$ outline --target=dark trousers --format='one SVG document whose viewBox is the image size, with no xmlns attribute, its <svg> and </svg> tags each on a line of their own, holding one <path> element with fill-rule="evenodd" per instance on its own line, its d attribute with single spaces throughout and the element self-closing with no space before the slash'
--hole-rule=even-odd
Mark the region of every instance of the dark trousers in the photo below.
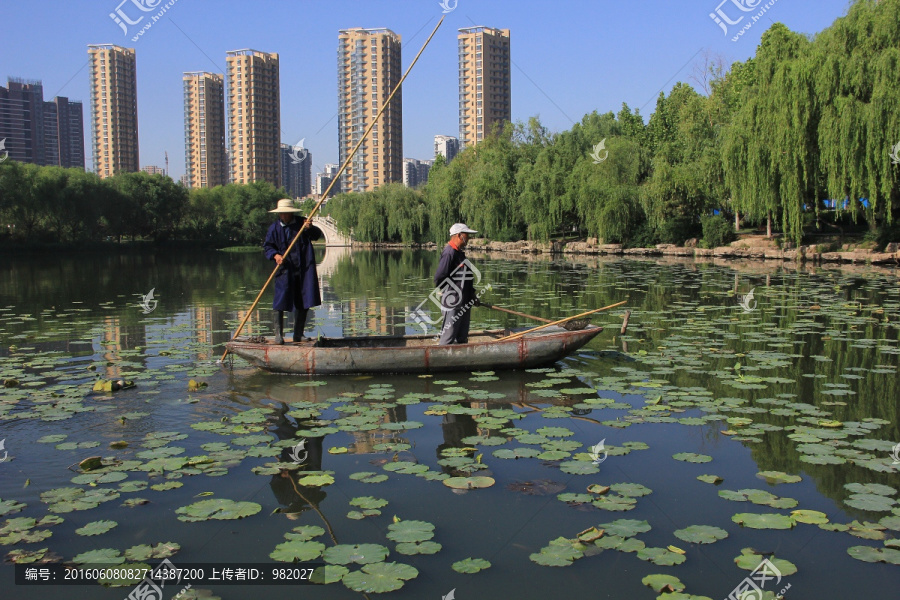
<svg viewBox="0 0 900 600">
<path fill-rule="evenodd" d="M 463 305 L 463 307 L 445 313 L 445 316 L 438 345 L 460 344 L 464 344 L 468 342 L 468 335 L 470 326 L 471 310 L 470 306 Z"/>
</svg>

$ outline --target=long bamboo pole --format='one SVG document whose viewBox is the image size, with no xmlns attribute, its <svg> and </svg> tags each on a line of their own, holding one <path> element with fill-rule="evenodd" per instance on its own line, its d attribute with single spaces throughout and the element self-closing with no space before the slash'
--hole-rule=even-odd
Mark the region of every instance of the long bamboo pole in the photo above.
<svg viewBox="0 0 900 600">
<path fill-rule="evenodd" d="M 540 326 L 497 339 L 496 342 L 504 341 L 521 338 L 523 336 L 529 333 L 543 329 L 551 326 L 558 325 L 563 323 L 602 311 L 617 307 L 625 304 L 628 301 L 624 301 L 604 307 L 589 311 L 559 320 Z"/>
<path fill-rule="evenodd" d="M 328 196 L 332 188 L 338 181 L 360 147 L 396 94 L 400 89 L 404 81 L 435 34 L 441 25 L 446 15 L 443 15 L 393 90 L 350 153 L 329 185 L 316 205 L 307 216 L 305 221 L 283 255 L 287 257 L 302 234 L 311 223 L 313 217 Z M 232 341 L 237 338 L 270 283 L 281 266 L 277 264 L 244 317 L 233 336 Z M 228 353 L 227 346 L 220 360 L 224 360 Z"/>
<path fill-rule="evenodd" d="M 549 323 L 553 322 L 552 320 L 532 315 L 497 306 L 487 303 L 482 301 L 479 306 L 526 318 L 545 323 Z"/>
</svg>

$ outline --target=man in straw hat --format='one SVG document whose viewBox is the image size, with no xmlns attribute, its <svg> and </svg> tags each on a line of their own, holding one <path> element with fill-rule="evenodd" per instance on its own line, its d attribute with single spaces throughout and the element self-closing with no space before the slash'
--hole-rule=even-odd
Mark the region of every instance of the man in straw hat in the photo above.
<svg viewBox="0 0 900 600">
<path fill-rule="evenodd" d="M 450 239 L 442 252 L 437 270 L 434 277 L 434 283 L 441 291 L 441 309 L 445 316 L 438 345 L 459 344 L 467 343 L 470 324 L 470 307 L 480 305 L 474 289 L 474 277 L 480 275 L 466 258 L 465 251 L 470 234 L 478 233 L 463 223 L 456 223 L 450 229 Z"/>
<path fill-rule="evenodd" d="M 308 341 L 303 335 L 310 307 L 321 305 L 321 299 L 313 247 L 311 242 L 322 237 L 321 230 L 313 226 L 308 227 L 291 250 L 290 254 L 285 256 L 287 248 L 305 222 L 305 217 L 294 215 L 302 211 L 295 208 L 291 199 L 280 199 L 276 209 L 269 211 L 277 214 L 279 218 L 268 229 L 263 247 L 266 258 L 273 261 L 281 267 L 275 275 L 273 309 L 275 313 L 274 325 L 275 335 L 274 344 L 284 344 L 283 327 L 284 311 L 294 311 L 294 342 Z"/>
</svg>

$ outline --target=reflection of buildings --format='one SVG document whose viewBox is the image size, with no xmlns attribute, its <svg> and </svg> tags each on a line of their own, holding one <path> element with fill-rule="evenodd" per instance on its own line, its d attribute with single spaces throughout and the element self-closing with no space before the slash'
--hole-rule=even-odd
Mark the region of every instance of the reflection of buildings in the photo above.
<svg viewBox="0 0 900 600">
<path fill-rule="evenodd" d="M 363 299 L 352 299 L 341 304 L 341 327 L 344 335 L 359 335 L 361 327 L 365 329 L 364 335 L 405 335 L 405 326 L 406 314 L 405 309 L 381 305 L 377 300 Z M 364 320 L 360 321 L 360 316 L 364 316 Z"/>
<path fill-rule="evenodd" d="M 353 454 L 364 454 L 381 453 L 381 450 L 375 450 L 375 445 L 387 443 L 408 443 L 408 439 L 398 436 L 398 431 L 377 428 L 369 430 L 363 430 L 350 432 L 355 441 L 347 446 Z M 381 424 L 402 422 L 407 420 L 406 406 L 401 405 L 385 410 L 383 417 L 377 422 Z"/>
</svg>

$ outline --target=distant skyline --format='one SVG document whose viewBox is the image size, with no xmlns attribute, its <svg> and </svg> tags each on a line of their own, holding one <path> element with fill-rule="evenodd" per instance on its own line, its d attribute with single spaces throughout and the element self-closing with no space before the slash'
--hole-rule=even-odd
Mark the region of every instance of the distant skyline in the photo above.
<svg viewBox="0 0 900 600">
<path fill-rule="evenodd" d="M 84 103 L 87 123 L 90 86 L 87 45 L 112 43 L 136 50 L 140 166 L 163 164 L 168 150 L 171 176 L 177 180 L 185 171 L 182 73 L 199 70 L 225 74 L 225 52 L 246 47 L 280 54 L 281 142 L 294 145 L 302 138 L 314 157 L 313 174 L 338 159 L 336 56 L 339 30 L 357 27 L 391 29 L 402 37 L 404 71 L 443 13 L 439 0 L 325 1 L 286 3 L 264 0 L 251 3 L 228 0 L 97 0 L 88 4 L 48 0 L 39 4 L 5 2 L 0 78 L 17 77 L 42 80 L 46 99 L 61 95 Z M 668 92 L 677 81 L 693 83 L 689 77 L 706 52 L 730 63 L 752 57 L 764 31 L 777 21 L 800 33 L 816 34 L 847 12 L 848 0 L 822 0 L 814 5 L 779 0 L 735 41 L 731 41 L 756 12 L 741 13 L 731 2 L 696 0 L 676 4 L 667 0 L 650 0 L 641 3 L 585 2 L 552 3 L 503 0 L 488 2 L 459 0 L 403 86 L 403 158 L 433 159 L 435 134 L 458 136 L 458 70 L 457 35 L 460 28 L 480 25 L 511 30 L 512 119 L 520 122 L 537 115 L 550 131 L 564 131 L 592 110 L 617 112 L 624 101 L 648 119 L 660 91 Z M 710 15 L 718 13 L 732 20 L 745 17 L 739 25 L 717 24 Z M 141 3 L 152 10 L 144 13 L 135 6 Z M 155 23 L 150 20 L 161 11 L 165 12 Z"/>
</svg>

